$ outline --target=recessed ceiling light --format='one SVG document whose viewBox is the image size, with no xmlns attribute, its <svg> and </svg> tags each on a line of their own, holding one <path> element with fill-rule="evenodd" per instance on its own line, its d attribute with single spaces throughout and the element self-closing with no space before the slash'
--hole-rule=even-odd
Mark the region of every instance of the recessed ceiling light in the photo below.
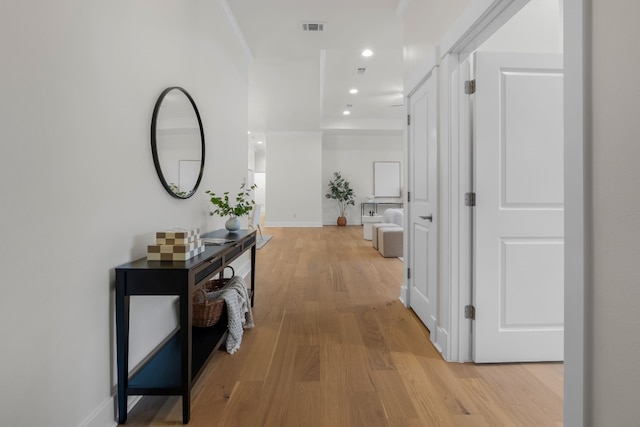
<svg viewBox="0 0 640 427">
<path fill-rule="evenodd" d="M 368 49 L 366 49 L 362 51 L 362 56 L 365 57 L 369 57 L 373 55 L 373 54 L 372 50 Z"/>
<path fill-rule="evenodd" d="M 264 142 L 260 140 L 256 142 L 258 143 L 256 144 L 261 144 Z"/>
<path fill-rule="evenodd" d="M 349 93 L 353 94 L 357 94 L 358 92 L 359 91 L 355 88 L 353 88 L 349 90 Z"/>
<path fill-rule="evenodd" d="M 349 110 L 345 110 L 344 112 L 343 110 L 343 115 L 349 115 L 350 113 L 350 111 Z"/>
<path fill-rule="evenodd" d="M 249 132 L 248 130 L 247 134 L 251 134 L 250 130 Z"/>
</svg>

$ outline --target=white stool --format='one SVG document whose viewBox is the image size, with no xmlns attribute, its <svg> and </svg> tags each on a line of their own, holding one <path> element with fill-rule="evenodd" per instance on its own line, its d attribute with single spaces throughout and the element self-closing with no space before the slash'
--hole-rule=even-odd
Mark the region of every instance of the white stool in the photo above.
<svg viewBox="0 0 640 427">
<path fill-rule="evenodd" d="M 364 240 L 372 240 L 372 225 L 376 223 L 381 223 L 383 218 L 382 215 L 362 215 L 363 235 Z"/>
</svg>

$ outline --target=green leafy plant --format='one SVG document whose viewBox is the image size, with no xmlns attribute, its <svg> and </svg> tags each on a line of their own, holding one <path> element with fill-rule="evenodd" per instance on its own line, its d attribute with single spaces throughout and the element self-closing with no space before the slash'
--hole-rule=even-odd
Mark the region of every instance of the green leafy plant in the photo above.
<svg viewBox="0 0 640 427">
<path fill-rule="evenodd" d="M 240 187 L 240 192 L 235 196 L 234 205 L 229 196 L 229 192 L 224 192 L 220 197 L 210 190 L 206 190 L 205 193 L 209 195 L 211 203 L 216 207 L 210 214 L 212 215 L 216 214 L 222 217 L 241 217 L 249 214 L 256 202 L 252 199 L 252 192 L 257 186 L 255 184 L 247 188 L 244 182 Z"/>
<path fill-rule="evenodd" d="M 332 199 L 337 202 L 340 214 L 340 217 L 345 217 L 347 207 L 350 205 L 355 205 L 355 194 L 348 181 L 342 177 L 340 172 L 333 172 L 333 178 L 329 182 L 329 192 L 324 196 L 328 199 Z"/>
<path fill-rule="evenodd" d="M 174 183 L 168 183 L 170 189 L 174 194 L 178 196 L 183 197 L 189 194 L 189 193 L 184 191 L 180 191 L 178 186 Z"/>
</svg>

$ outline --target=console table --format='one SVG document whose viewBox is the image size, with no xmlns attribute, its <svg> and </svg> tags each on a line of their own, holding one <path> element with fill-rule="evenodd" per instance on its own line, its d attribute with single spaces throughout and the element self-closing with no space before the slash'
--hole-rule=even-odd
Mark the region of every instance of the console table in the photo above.
<svg viewBox="0 0 640 427">
<path fill-rule="evenodd" d="M 394 207 L 403 208 L 403 202 L 362 202 L 361 205 L 361 215 L 364 216 L 370 213 L 365 211 L 370 208 L 372 209 L 371 212 L 373 212 L 375 215 L 382 214 L 382 212 L 378 212 L 379 207 L 386 209 L 387 208 Z"/>
<path fill-rule="evenodd" d="M 116 267 L 116 316 L 118 391 L 118 423 L 125 423 L 127 418 L 127 396 L 132 395 L 182 395 L 183 423 L 188 423 L 190 418 L 190 393 L 192 385 L 212 352 L 221 345 L 227 334 L 227 318 L 222 318 L 216 325 L 206 328 L 192 328 L 192 297 L 194 289 L 223 271 L 225 267 L 247 250 L 251 250 L 251 277 L 249 291 L 252 307 L 254 302 L 256 246 L 256 231 L 241 230 L 230 234 L 225 230 L 216 230 L 201 237 L 233 239 L 233 242 L 218 246 L 206 246 L 204 252 L 186 261 L 150 261 L 145 258 Z M 131 295 L 175 295 L 179 297 L 179 328 L 155 350 L 150 354 L 135 372 L 129 373 L 129 301 Z"/>
</svg>

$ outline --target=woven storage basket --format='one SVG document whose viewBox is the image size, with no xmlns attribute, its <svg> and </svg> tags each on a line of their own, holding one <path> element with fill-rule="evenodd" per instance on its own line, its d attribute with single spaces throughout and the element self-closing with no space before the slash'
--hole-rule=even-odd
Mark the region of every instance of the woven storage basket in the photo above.
<svg viewBox="0 0 640 427">
<path fill-rule="evenodd" d="M 196 327 L 209 327 L 215 325 L 220 319 L 225 307 L 225 301 L 222 299 L 209 299 L 209 293 L 219 290 L 224 287 L 235 273 L 231 266 L 227 266 L 231 271 L 231 278 L 224 278 L 224 270 L 220 274 L 219 278 L 210 280 L 204 284 L 202 288 L 197 288 L 194 292 L 192 303 L 192 325 Z"/>
</svg>

